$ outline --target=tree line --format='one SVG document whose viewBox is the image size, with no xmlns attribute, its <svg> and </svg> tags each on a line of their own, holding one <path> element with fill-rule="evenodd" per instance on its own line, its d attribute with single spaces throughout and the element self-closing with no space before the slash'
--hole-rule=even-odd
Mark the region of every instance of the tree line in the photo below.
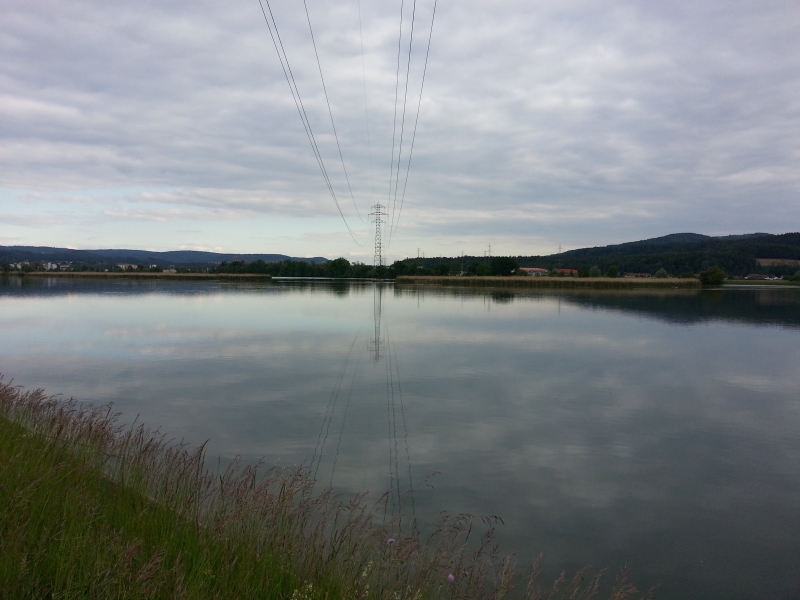
<svg viewBox="0 0 800 600">
<path fill-rule="evenodd" d="M 358 262 L 351 262 L 343 257 L 317 264 L 303 261 L 286 260 L 268 263 L 262 260 L 250 262 L 240 261 L 224 262 L 209 271 L 216 273 L 241 274 L 268 274 L 274 277 L 313 277 L 369 279 L 392 279 L 404 275 L 437 275 L 442 276 L 463 274 L 455 263 L 441 261 L 437 264 L 428 266 L 421 261 L 409 259 L 394 262 L 393 265 L 377 267 Z M 519 268 L 519 264 L 510 257 L 495 257 L 487 262 L 474 261 L 465 267 L 464 275 L 485 276 L 489 275 L 510 276 Z"/>
</svg>

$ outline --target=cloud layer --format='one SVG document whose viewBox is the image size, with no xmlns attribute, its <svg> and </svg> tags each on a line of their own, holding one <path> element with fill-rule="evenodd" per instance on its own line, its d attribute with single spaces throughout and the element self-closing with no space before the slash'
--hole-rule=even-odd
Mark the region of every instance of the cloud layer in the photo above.
<svg viewBox="0 0 800 600">
<path fill-rule="evenodd" d="M 26 2 L 9 0 L 4 7 L 0 96 L 0 195 L 1 243 L 170 249 L 185 246 L 372 259 L 367 213 L 374 202 L 391 202 L 392 136 L 399 147 L 412 2 L 405 5 L 397 128 L 394 124 L 400 2 L 361 1 L 361 36 L 358 3 L 307 2 L 325 81 L 353 194 L 352 199 L 343 175 L 302 2 L 273 0 L 271 5 L 311 125 L 340 204 L 360 246 L 347 233 L 322 178 L 279 63 L 258 2 Z M 389 247 L 394 259 L 423 249 L 427 255 L 482 252 L 488 242 L 501 253 L 550 253 L 560 242 L 566 248 L 623 241 L 679 231 L 710 233 L 792 230 L 800 220 L 800 143 L 800 15 L 794 3 L 702 2 L 691 3 L 466 1 L 455 3 L 439 2 L 402 218 Z M 403 151 L 408 157 L 433 1 L 417 0 Z M 403 165 L 394 215 L 397 219 L 404 180 Z"/>
</svg>

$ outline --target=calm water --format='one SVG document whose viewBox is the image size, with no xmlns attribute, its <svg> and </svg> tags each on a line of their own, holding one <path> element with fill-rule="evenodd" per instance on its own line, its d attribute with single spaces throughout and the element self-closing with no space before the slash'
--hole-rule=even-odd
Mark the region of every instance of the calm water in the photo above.
<svg viewBox="0 0 800 600">
<path fill-rule="evenodd" d="M 0 282 L 0 371 L 17 383 L 96 403 L 113 402 L 119 411 L 197 444 L 209 439 L 209 454 L 290 465 L 309 464 L 320 482 L 348 491 L 391 492 L 406 514 L 427 523 L 442 509 L 502 515 L 501 544 L 525 561 L 543 551 L 551 573 L 589 564 L 617 569 L 632 562 L 637 583 L 663 583 L 660 598 L 800 598 L 800 289 L 734 290 L 648 295 L 583 293 L 519 295 L 422 290 L 366 285 L 288 282 L 257 284 L 29 280 Z"/>
</svg>

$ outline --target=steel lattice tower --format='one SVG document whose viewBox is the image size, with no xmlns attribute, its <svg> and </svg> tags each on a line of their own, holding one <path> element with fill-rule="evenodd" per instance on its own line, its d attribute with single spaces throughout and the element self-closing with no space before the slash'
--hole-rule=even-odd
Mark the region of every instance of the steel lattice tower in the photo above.
<svg viewBox="0 0 800 600">
<path fill-rule="evenodd" d="M 375 224 L 375 238 L 374 261 L 374 266 L 377 267 L 385 266 L 385 264 L 382 252 L 382 244 L 381 225 L 386 222 L 381 218 L 389 215 L 385 211 L 384 213 L 382 204 L 379 203 L 371 207 L 373 211 L 368 215 L 374 218 L 372 220 Z"/>
</svg>

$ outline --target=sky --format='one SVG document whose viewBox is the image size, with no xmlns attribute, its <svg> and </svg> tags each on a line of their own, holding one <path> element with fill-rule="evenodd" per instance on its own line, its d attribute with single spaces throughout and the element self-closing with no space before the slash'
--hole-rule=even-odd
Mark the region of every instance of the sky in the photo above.
<svg viewBox="0 0 800 600">
<path fill-rule="evenodd" d="M 272 14 L 336 202 L 330 193 L 293 98 L 258 0 L 208 1 L 2 0 L 0 82 L 0 244 L 90 248 L 182 249 L 336 257 L 372 263 L 375 231 L 368 214 L 377 202 L 387 207 L 382 240 L 387 261 L 412 256 L 484 255 L 528 255 L 623 242 L 688 231 L 713 235 L 755 232 L 779 233 L 800 230 L 800 5 L 791 1 L 461 0 L 437 0 L 431 35 L 434 0 L 401 0 L 391 0 L 262 0 L 267 15 Z"/>
</svg>

